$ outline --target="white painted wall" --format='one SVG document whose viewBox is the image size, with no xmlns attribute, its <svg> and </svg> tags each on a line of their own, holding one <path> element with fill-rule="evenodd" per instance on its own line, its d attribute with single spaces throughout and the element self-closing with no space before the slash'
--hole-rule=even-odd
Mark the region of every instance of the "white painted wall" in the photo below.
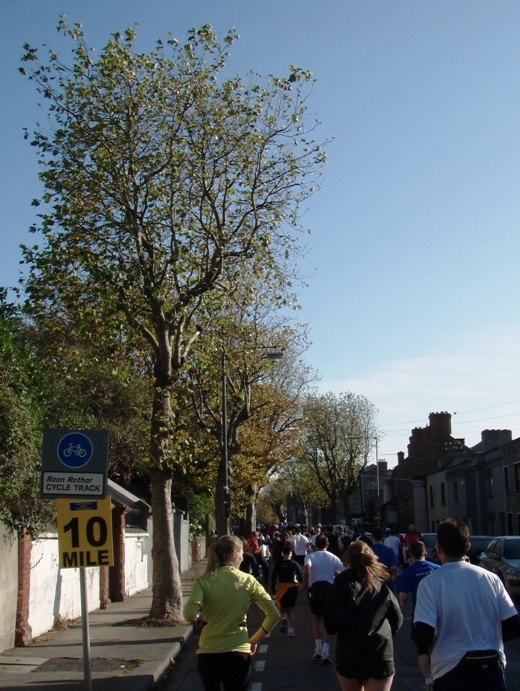
<svg viewBox="0 0 520 691">
<path fill-rule="evenodd" d="M 133 528 L 127 528 L 125 532 L 125 591 L 127 596 L 133 595 L 147 588 L 148 586 L 149 560 L 151 563 L 151 538 L 149 534 L 141 530 Z"/>
<path fill-rule="evenodd" d="M 33 542 L 31 560 L 31 586 L 29 623 L 32 628 L 32 636 L 36 637 L 50 630 L 58 622 L 81 617 L 80 569 L 59 569 L 58 532 L 48 532 L 37 541 Z M 125 590 L 128 597 L 149 587 L 148 576 L 148 561 L 151 557 L 151 545 L 148 533 L 138 529 L 128 528 L 125 533 Z M 100 608 L 100 598 L 99 567 L 86 569 L 88 612 Z"/>
<path fill-rule="evenodd" d="M 58 535 L 53 532 L 47 532 L 37 541 L 33 542 L 31 558 L 31 574 L 29 623 L 32 628 L 32 636 L 36 637 L 52 629 L 56 622 L 75 619 L 81 616 L 80 582 L 80 569 L 59 569 Z M 86 573 L 88 612 L 99 608 L 100 604 L 99 568 L 87 568 Z"/>
<path fill-rule="evenodd" d="M 56 622 L 79 618 L 81 613 L 80 584 L 79 569 L 59 569 L 58 532 L 51 530 L 33 542 L 31 558 L 30 608 L 29 621 L 34 638 L 52 629 Z M 14 646 L 14 639 L 18 586 L 18 541 L 10 542 L 5 533 L 4 526 L 0 523 L 0 627 L 0 652 Z M 133 595 L 151 586 L 152 562 L 152 537 L 153 523 L 149 520 L 149 533 L 134 527 L 125 530 L 125 588 L 127 597 Z M 92 611 L 100 607 L 99 567 L 86 569 L 88 610 Z M 184 566 L 182 572 L 191 566 L 191 550 L 186 521 L 182 521 L 179 533 L 180 552 Z"/>
</svg>

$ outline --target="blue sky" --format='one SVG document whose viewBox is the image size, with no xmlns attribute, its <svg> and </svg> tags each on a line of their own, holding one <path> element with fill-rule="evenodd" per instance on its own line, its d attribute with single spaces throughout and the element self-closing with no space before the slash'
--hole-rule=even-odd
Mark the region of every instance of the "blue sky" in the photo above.
<svg viewBox="0 0 520 691">
<path fill-rule="evenodd" d="M 33 241 L 27 230 L 35 216 L 29 201 L 40 194 L 34 150 L 22 139 L 22 128 L 39 119 L 35 89 L 17 73 L 23 42 L 39 46 L 47 41 L 66 56 L 70 48 L 55 31 L 62 10 L 70 22 L 82 22 L 89 43 L 100 50 L 111 33 L 137 24 L 139 49 L 147 50 L 169 30 L 181 40 L 189 29 L 209 22 L 222 35 L 233 25 L 242 37 L 232 50 L 230 70 L 288 75 L 290 64 L 312 70 L 317 80 L 308 111 L 322 122 L 317 138 L 336 137 L 330 147 L 321 190 L 309 200 L 303 221 L 312 231 L 302 269 L 312 277 L 300 296 L 302 308 L 296 319 L 309 324 L 312 345 L 305 359 L 322 374 L 320 389 L 361 393 L 375 404 L 385 436 L 379 446 L 380 455 L 394 465 L 397 451 L 405 450 L 412 427 L 427 425 L 429 412 L 451 411 L 454 435 L 474 446 L 483 429 L 512 429 L 514 438 L 520 436 L 520 335 L 518 262 L 520 238 L 520 2 L 500 0 L 181 0 L 0 0 L 0 83 L 3 95 L 0 113 L 2 213 L 0 217 L 0 285 L 13 285 L 18 278 L 19 244 Z"/>
</svg>

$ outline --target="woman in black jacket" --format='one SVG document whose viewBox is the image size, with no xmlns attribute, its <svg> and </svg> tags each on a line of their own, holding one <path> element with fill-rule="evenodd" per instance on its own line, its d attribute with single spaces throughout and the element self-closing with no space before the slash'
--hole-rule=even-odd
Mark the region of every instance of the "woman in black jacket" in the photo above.
<svg viewBox="0 0 520 691">
<path fill-rule="evenodd" d="M 338 575 L 326 600 L 323 613 L 325 628 L 329 634 L 337 634 L 336 653 L 336 672 L 342 691 L 387 691 L 391 688 L 395 672 L 392 637 L 399 630 L 403 619 L 398 602 L 385 583 L 391 576 L 367 544 L 358 540 L 349 545 L 345 559 L 347 570 Z"/>
</svg>

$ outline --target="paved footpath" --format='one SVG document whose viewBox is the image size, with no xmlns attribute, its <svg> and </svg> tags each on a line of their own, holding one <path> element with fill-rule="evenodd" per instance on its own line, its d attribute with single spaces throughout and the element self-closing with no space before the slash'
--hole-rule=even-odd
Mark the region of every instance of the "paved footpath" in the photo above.
<svg viewBox="0 0 520 691">
<path fill-rule="evenodd" d="M 89 624 L 92 671 L 92 687 L 94 691 L 146 691 L 153 688 L 155 683 L 179 654 L 192 632 L 192 626 L 144 627 L 127 624 L 133 620 L 138 620 L 148 615 L 152 600 L 152 590 L 148 589 L 121 602 L 113 603 L 107 610 L 97 610 L 89 614 Z M 0 689 L 11 691 L 30 689 L 34 691 L 77 691 L 84 688 L 82 621 L 78 619 L 65 629 L 51 631 L 37 638 L 31 646 L 6 650 L 0 654 Z M 184 598 L 190 594 L 194 579 L 205 571 L 206 565 L 204 561 L 197 563 L 181 577 Z"/>
</svg>

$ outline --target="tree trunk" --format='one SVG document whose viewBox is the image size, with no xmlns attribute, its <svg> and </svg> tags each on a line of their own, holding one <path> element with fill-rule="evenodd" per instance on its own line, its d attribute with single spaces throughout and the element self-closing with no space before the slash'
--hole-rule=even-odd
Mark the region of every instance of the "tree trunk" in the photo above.
<svg viewBox="0 0 520 691">
<path fill-rule="evenodd" d="M 156 377 L 151 430 L 150 454 L 154 466 L 151 472 L 150 479 L 153 528 L 152 556 L 153 562 L 153 592 L 150 617 L 154 619 L 167 619 L 173 622 L 182 622 L 183 598 L 179 564 L 175 548 L 171 490 L 173 473 L 169 464 L 170 454 L 170 442 L 172 423 L 171 393 L 175 378 L 169 369 L 170 358 L 166 355 L 163 360 L 165 370 L 161 371 L 160 363 L 156 363 Z"/>
<path fill-rule="evenodd" d="M 172 478 L 172 471 L 163 471 L 156 469 L 151 472 L 151 494 L 153 517 L 153 544 L 152 548 L 153 568 L 153 595 L 150 616 L 155 619 L 168 619 L 174 622 L 183 622 L 182 611 L 183 607 L 182 588 L 178 561 L 174 543 L 173 516 L 171 496 Z"/>
<path fill-rule="evenodd" d="M 254 531 L 256 531 L 256 508 L 257 486 L 256 484 L 248 486 L 247 491 L 248 501 L 246 509 L 246 515 L 245 526 L 247 530 L 247 535 L 249 535 Z"/>
<path fill-rule="evenodd" d="M 350 492 L 345 491 L 341 494 L 343 494 L 343 499 L 344 521 L 345 523 L 350 526 L 352 519 L 352 514 L 350 504 Z"/>
</svg>

